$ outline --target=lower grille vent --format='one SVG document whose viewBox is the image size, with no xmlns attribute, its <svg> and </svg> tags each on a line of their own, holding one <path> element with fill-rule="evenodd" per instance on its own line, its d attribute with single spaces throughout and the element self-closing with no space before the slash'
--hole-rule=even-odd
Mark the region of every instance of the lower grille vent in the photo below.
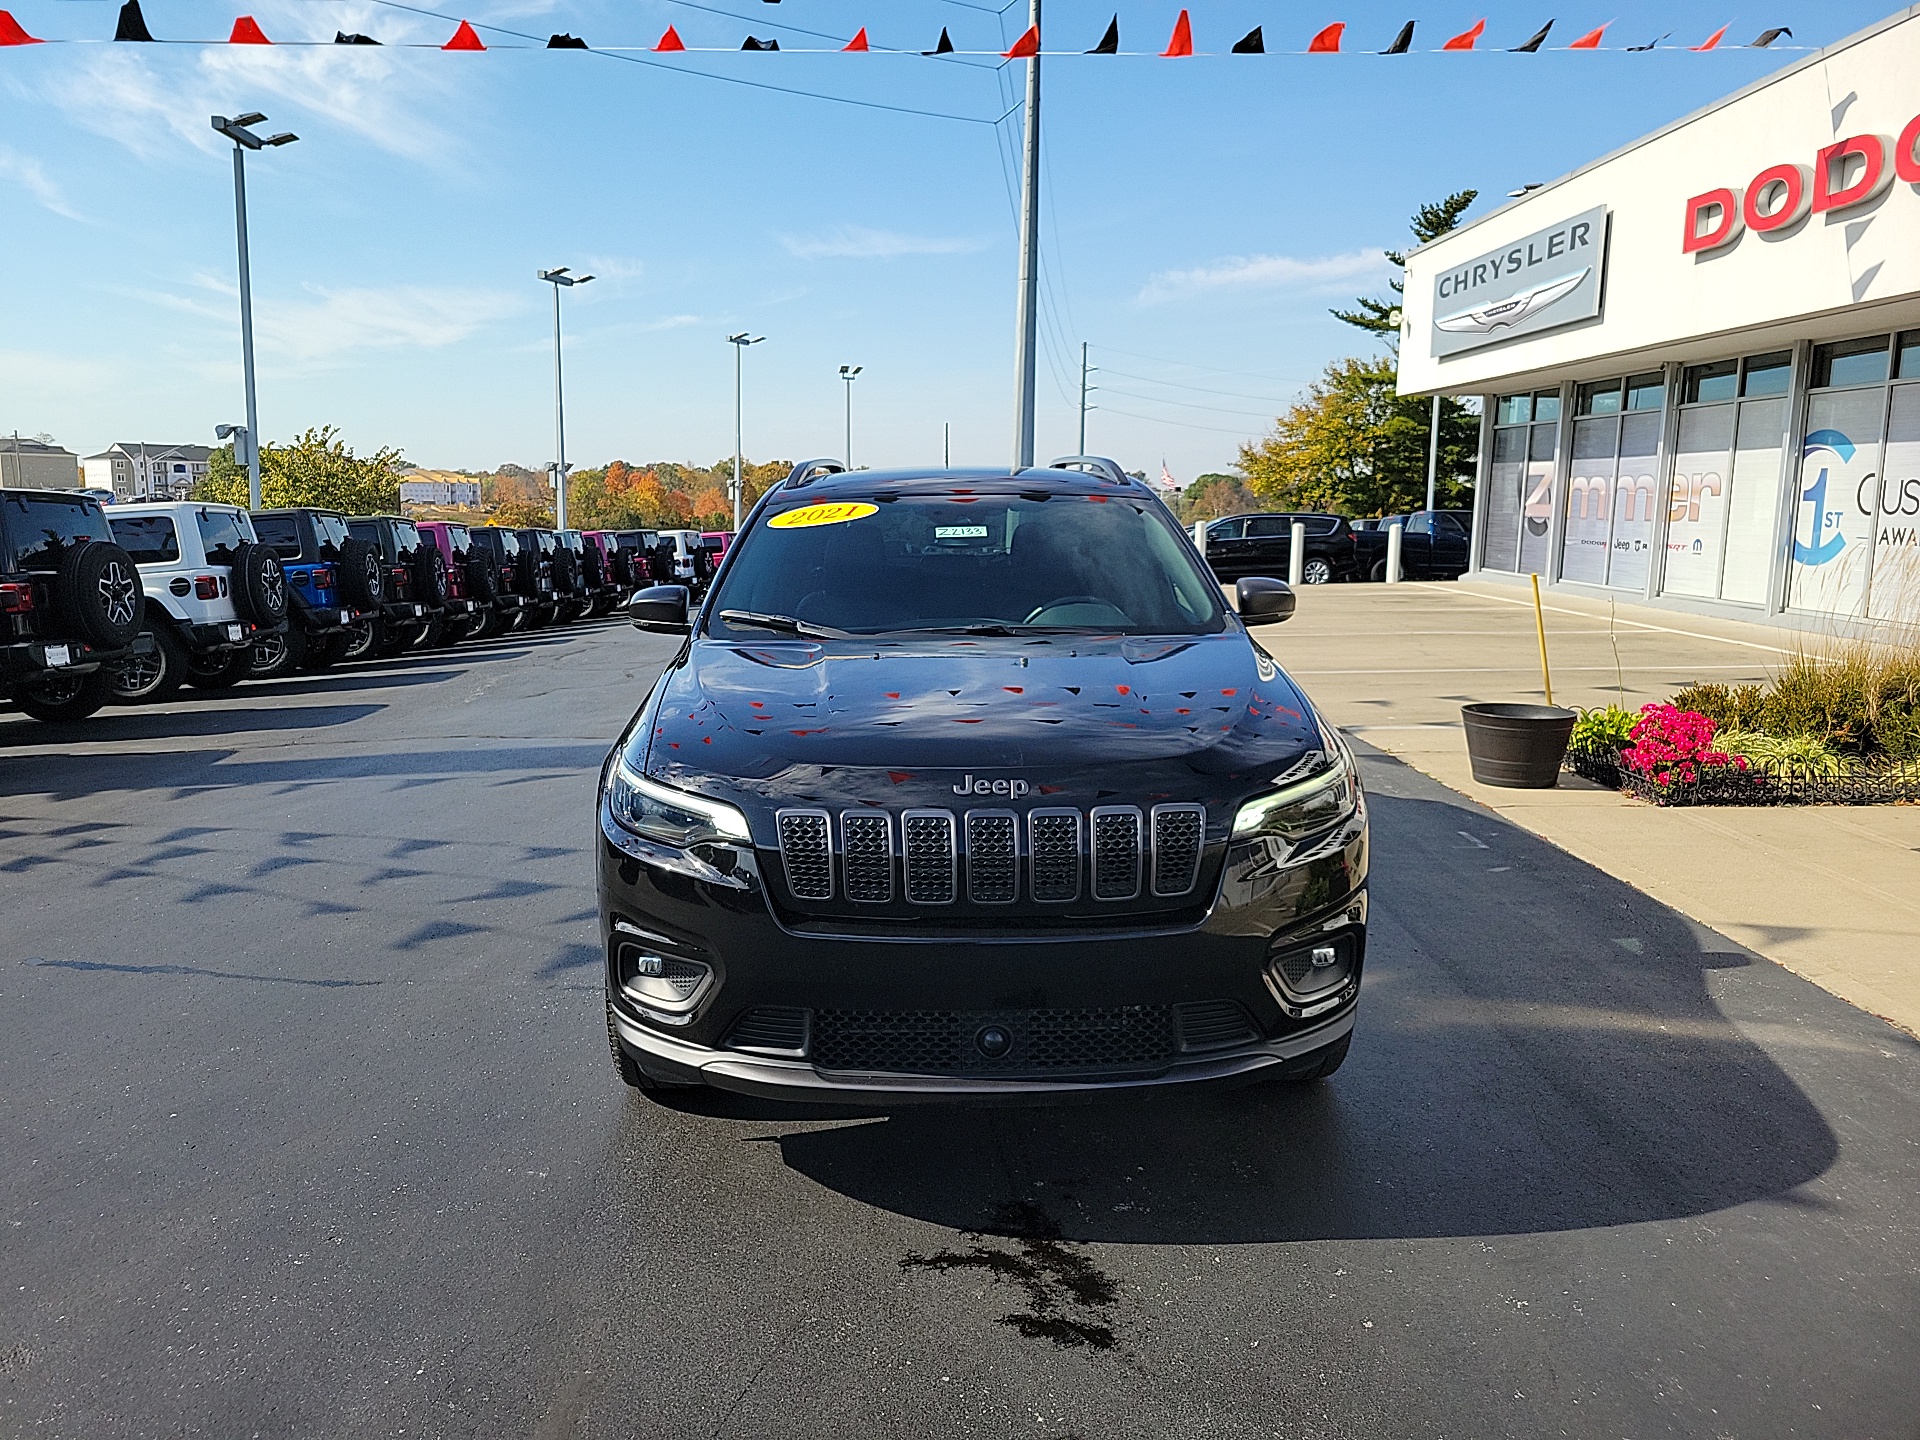
<svg viewBox="0 0 1920 1440">
<path fill-rule="evenodd" d="M 1180 1050 L 1189 1053 L 1209 1051 L 1255 1042 L 1260 1036 L 1246 1011 L 1235 1001 L 1187 1002 L 1175 1007 L 1180 1029 Z"/>
<path fill-rule="evenodd" d="M 789 1056 L 804 1056 L 808 1045 L 808 1013 L 805 1009 L 763 1006 L 751 1009 L 737 1021 L 723 1044 L 729 1049 Z"/>
<path fill-rule="evenodd" d="M 815 1012 L 811 1048 L 813 1062 L 822 1069 L 914 1074 L 959 1074 L 1044 1075 L 1157 1069 L 1169 1064 L 1177 1053 L 1172 1006 L 1119 1006 L 1113 1007 L 986 1012 L 822 1010 Z"/>
</svg>

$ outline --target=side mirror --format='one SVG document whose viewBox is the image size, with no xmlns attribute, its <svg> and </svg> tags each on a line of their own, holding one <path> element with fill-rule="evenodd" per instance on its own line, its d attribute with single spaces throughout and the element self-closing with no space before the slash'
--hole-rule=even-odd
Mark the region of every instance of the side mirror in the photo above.
<svg viewBox="0 0 1920 1440">
<path fill-rule="evenodd" d="M 663 585 L 640 590 L 633 595 L 626 606 L 629 618 L 634 627 L 652 632 L 671 634 L 686 634 L 690 632 L 689 607 L 689 590 L 682 585 Z"/>
<path fill-rule="evenodd" d="M 1296 597 L 1291 587 L 1282 581 L 1266 577 L 1251 576 L 1240 579 L 1236 584 L 1236 606 L 1242 622 L 1249 627 L 1282 622 L 1292 617 L 1296 607 Z"/>
</svg>

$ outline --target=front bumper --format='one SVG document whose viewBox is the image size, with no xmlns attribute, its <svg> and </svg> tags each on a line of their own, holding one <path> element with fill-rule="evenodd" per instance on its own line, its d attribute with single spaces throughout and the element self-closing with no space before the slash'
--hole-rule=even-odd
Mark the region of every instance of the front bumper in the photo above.
<svg viewBox="0 0 1920 1440">
<path fill-rule="evenodd" d="M 764 1096 L 863 1102 L 1084 1094 L 1278 1073 L 1348 1033 L 1353 1023 L 1365 953 L 1367 841 L 1364 809 L 1337 842 L 1303 865 L 1279 868 L 1263 863 L 1257 841 L 1230 850 L 1205 914 L 1174 924 L 1097 924 L 1063 930 L 946 931 L 930 916 L 925 933 L 861 931 L 859 925 L 786 917 L 768 901 L 751 851 L 727 875 L 675 868 L 615 824 L 602 805 L 597 852 L 606 988 L 617 1040 L 645 1071 L 666 1082 L 704 1084 Z M 972 1038 L 980 1026 L 1003 1023 L 1016 1039 L 1007 1059 L 982 1060 L 965 1046 L 930 1068 L 884 1060 L 815 1064 L 815 1057 L 848 1051 L 845 1026 L 912 1024 L 930 1016 Z M 1118 1059 L 1023 1062 L 1041 1049 L 1026 1039 L 1064 1014 L 1103 1024 L 1147 1010 L 1171 1015 L 1171 1044 Z M 660 1006 L 632 984 L 633 956 L 693 961 L 710 972 L 685 1006 Z M 1344 967 L 1337 981 L 1302 998 L 1279 980 L 1280 962 L 1326 946 L 1337 947 Z M 1246 1022 L 1222 1043 L 1189 1045 L 1188 1014 L 1226 1010 Z M 794 1014 L 804 1038 L 784 1048 L 746 1038 L 757 1015 Z"/>
</svg>

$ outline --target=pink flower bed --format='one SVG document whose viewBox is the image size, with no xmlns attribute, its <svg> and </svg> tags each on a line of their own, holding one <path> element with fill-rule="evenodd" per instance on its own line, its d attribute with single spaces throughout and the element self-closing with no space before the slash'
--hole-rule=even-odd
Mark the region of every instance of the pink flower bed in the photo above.
<svg viewBox="0 0 1920 1440">
<path fill-rule="evenodd" d="M 1626 767 L 1662 786 L 1696 783 L 1705 772 L 1730 770 L 1743 773 L 1749 768 L 1744 756 L 1733 756 L 1712 747 L 1717 723 L 1703 714 L 1660 703 L 1644 706 L 1630 733 L 1632 743 L 1621 755 Z"/>
</svg>

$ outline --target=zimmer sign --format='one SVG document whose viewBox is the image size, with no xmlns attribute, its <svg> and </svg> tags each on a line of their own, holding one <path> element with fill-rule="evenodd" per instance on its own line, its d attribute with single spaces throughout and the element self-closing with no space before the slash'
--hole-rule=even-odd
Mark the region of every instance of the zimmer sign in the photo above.
<svg viewBox="0 0 1920 1440">
<path fill-rule="evenodd" d="M 1601 315 L 1609 211 L 1602 205 L 1443 271 L 1434 280 L 1431 354 L 1440 358 Z"/>
</svg>

